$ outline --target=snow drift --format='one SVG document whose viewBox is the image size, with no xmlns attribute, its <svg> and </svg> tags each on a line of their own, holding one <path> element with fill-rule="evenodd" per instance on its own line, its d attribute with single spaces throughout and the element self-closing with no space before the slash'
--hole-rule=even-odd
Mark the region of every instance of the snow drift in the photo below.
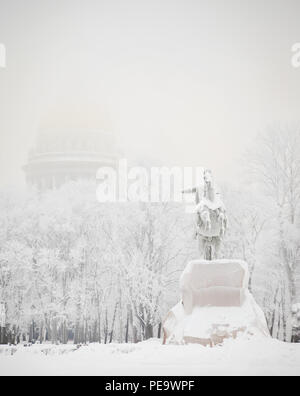
<svg viewBox="0 0 300 396">
<path fill-rule="evenodd" d="M 239 260 L 218 260 L 212 261 L 196 260 L 189 263 L 181 276 L 180 285 L 182 299 L 168 314 L 164 324 L 164 343 L 197 343 L 211 346 L 222 343 L 227 338 L 236 338 L 238 334 L 259 334 L 269 338 L 269 333 L 264 315 L 261 309 L 257 304 L 248 289 L 249 275 L 247 263 Z"/>
<path fill-rule="evenodd" d="M 235 339 L 226 339 L 223 344 L 212 348 L 203 346 L 199 344 L 183 345 L 161 345 L 161 340 L 153 339 L 137 344 L 91 344 L 78 349 L 72 345 L 61 345 L 37 344 L 24 348 L 20 343 L 17 347 L 0 346 L 0 376 L 30 376 L 34 375 L 43 376 L 130 376 L 134 375 L 145 376 L 197 376 L 240 375 L 245 376 L 270 375 L 274 376 L 291 375 L 299 376 L 300 368 L 300 344 L 289 344 L 271 338 L 242 336 Z"/>
</svg>

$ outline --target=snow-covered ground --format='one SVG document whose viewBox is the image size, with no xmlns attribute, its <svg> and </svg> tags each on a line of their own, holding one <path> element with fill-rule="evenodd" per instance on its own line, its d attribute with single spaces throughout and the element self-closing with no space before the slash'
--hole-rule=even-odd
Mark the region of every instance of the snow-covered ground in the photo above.
<svg viewBox="0 0 300 396">
<path fill-rule="evenodd" d="M 227 340 L 224 345 L 211 348 L 198 345 L 173 345 L 163 346 L 159 340 L 152 340 L 138 344 L 111 344 L 105 345 L 93 344 L 76 349 L 74 345 L 59 346 L 45 345 L 35 345 L 31 347 L 0 347 L 0 375 L 126 375 L 214 375 L 300 375 L 300 344 L 287 344 L 271 339 L 261 339 L 252 340 L 241 339 L 237 340 Z"/>
</svg>

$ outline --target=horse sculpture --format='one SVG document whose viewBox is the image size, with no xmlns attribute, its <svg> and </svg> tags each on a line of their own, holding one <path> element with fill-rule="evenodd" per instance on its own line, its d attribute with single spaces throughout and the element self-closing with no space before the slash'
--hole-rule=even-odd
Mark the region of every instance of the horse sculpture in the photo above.
<svg viewBox="0 0 300 396">
<path fill-rule="evenodd" d="M 204 191 L 202 199 L 200 201 L 200 188 L 195 188 L 183 191 L 183 193 L 196 193 L 196 238 L 198 239 L 200 252 L 205 260 L 213 260 L 218 258 L 218 255 L 221 241 L 225 234 L 227 227 L 227 221 L 226 210 L 214 183 L 211 171 L 209 170 L 204 170 Z"/>
</svg>

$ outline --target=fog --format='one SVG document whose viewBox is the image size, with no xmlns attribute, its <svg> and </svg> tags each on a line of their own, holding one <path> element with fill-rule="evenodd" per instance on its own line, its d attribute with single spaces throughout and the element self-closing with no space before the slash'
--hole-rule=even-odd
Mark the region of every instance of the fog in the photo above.
<svg viewBox="0 0 300 396">
<path fill-rule="evenodd" d="M 300 39 L 299 11 L 300 5 L 297 0 L 272 0 L 246 2 L 241 0 L 217 1 L 168 0 L 136 1 L 106 0 L 0 0 L 0 43 L 5 44 L 7 55 L 7 67 L 0 70 L 0 184 L 24 184 L 24 176 L 21 167 L 26 161 L 28 150 L 34 143 L 38 131 L 44 128 L 99 128 L 114 133 L 126 157 L 162 162 L 167 165 L 208 166 L 214 170 L 218 179 L 235 179 L 238 161 L 257 133 L 268 125 L 279 122 L 286 123 L 299 119 L 300 89 L 300 70 L 291 66 L 291 46 Z"/>
</svg>

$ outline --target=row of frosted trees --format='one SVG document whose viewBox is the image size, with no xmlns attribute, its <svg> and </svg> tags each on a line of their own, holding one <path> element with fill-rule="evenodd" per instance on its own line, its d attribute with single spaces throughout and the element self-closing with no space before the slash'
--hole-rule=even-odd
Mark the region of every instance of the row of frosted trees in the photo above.
<svg viewBox="0 0 300 396">
<path fill-rule="evenodd" d="M 67 343 L 71 338 L 75 343 L 96 342 L 135 342 L 161 335 L 161 322 L 168 308 L 177 298 L 177 278 L 190 254 L 191 247 L 187 240 L 187 231 L 190 227 L 182 207 L 174 204 L 99 204 L 96 200 L 95 185 L 86 183 L 72 183 L 56 191 L 50 191 L 42 194 L 32 191 L 21 196 L 15 192 L 7 192 L 1 195 L 0 299 L 6 303 L 7 335 L 12 342 L 24 339 Z"/>
</svg>

